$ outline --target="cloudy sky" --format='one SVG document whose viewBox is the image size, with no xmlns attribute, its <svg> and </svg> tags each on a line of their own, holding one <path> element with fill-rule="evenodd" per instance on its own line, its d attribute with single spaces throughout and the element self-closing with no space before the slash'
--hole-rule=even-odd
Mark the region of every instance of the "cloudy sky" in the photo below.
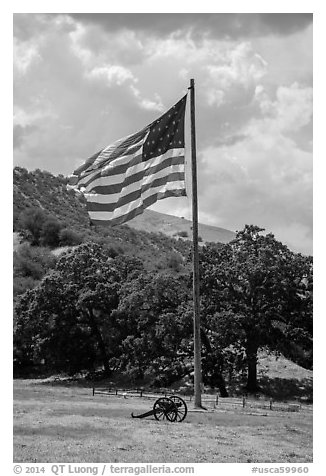
<svg viewBox="0 0 326 476">
<path fill-rule="evenodd" d="M 87 158 L 116 139 L 137 131 L 160 115 L 186 93 L 190 78 L 195 78 L 199 208 L 200 222 L 239 231 L 246 224 L 256 224 L 269 231 L 295 251 L 312 254 L 312 15 L 303 13 L 231 14 L 180 13 L 176 14 L 45 14 L 14 14 L 14 164 L 33 170 L 37 168 L 68 175 Z M 154 210 L 191 218 L 191 197 L 162 200 L 152 207 Z"/>
</svg>

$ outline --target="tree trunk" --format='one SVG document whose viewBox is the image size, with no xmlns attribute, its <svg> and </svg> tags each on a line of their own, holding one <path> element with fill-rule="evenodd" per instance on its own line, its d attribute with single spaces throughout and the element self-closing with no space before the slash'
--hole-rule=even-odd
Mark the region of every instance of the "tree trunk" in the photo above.
<svg viewBox="0 0 326 476">
<path fill-rule="evenodd" d="M 92 332 L 97 342 L 98 346 L 105 372 L 108 376 L 111 372 L 111 370 L 109 364 L 109 360 L 104 342 L 100 331 L 96 322 L 95 317 L 92 311 L 93 310 L 88 309 L 87 311 L 88 317 L 88 321 L 92 330 Z"/>
<path fill-rule="evenodd" d="M 222 397 L 228 397 L 228 392 L 226 388 L 225 381 L 221 371 L 217 368 L 219 367 L 216 357 L 213 352 L 209 339 L 203 329 L 201 329 L 201 333 L 202 341 L 207 351 L 211 356 L 211 362 L 210 369 L 206 369 L 206 372 L 210 370 L 210 375 L 207 379 L 210 386 L 219 388 L 221 398 Z"/>
<path fill-rule="evenodd" d="M 215 382 L 215 386 L 217 386 L 220 392 L 220 396 L 223 398 L 225 398 L 229 396 L 228 392 L 225 385 L 225 381 L 222 374 L 217 372 L 212 376 L 212 380 Z"/>
<path fill-rule="evenodd" d="M 248 371 L 246 389 L 248 392 L 253 393 L 258 392 L 259 388 L 257 381 L 257 354 L 258 348 L 256 344 L 250 343 L 247 346 L 246 352 L 247 356 L 247 365 Z"/>
</svg>

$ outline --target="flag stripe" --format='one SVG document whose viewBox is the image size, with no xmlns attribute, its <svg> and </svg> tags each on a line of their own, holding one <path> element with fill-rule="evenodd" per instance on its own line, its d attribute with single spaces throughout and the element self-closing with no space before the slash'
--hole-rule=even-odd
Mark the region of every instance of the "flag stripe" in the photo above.
<svg viewBox="0 0 326 476">
<path fill-rule="evenodd" d="M 106 147 L 89 159 L 75 171 L 74 183 L 85 194 L 88 210 L 91 220 L 95 223 L 108 222 L 112 224 L 120 224 L 143 212 L 143 210 L 157 201 L 169 197 L 186 195 L 185 185 L 184 128 L 184 119 L 187 95 L 183 98 L 159 118 L 138 132 L 123 138 Z"/>
<path fill-rule="evenodd" d="M 79 186 L 85 187 L 86 191 L 89 192 L 93 190 L 97 185 L 101 185 L 103 177 L 109 177 L 106 183 L 117 183 L 121 182 L 121 179 L 111 178 L 115 175 L 122 175 L 128 173 L 129 175 L 137 173 L 141 170 L 149 168 L 171 157 L 183 156 L 184 152 L 184 148 L 178 148 L 176 149 L 170 149 L 165 153 L 148 160 L 144 161 L 142 157 L 142 151 L 140 151 L 140 155 L 136 155 L 133 157 L 124 156 L 114 160 L 105 166 L 99 171 L 96 172 L 91 175 L 79 180 Z"/>
<path fill-rule="evenodd" d="M 141 136 L 138 134 L 131 137 L 133 138 L 118 145 L 117 142 L 103 149 L 98 158 L 99 160 L 103 160 L 105 161 L 109 159 L 114 160 L 122 155 L 127 156 L 135 153 L 142 146 L 143 140 L 146 136 L 147 131 L 144 131 Z"/>
<path fill-rule="evenodd" d="M 86 186 L 94 180 L 102 176 L 110 174 L 111 167 L 116 166 L 121 166 L 121 172 L 119 173 L 124 173 L 128 167 L 128 165 L 132 165 L 131 159 L 137 164 L 137 156 L 139 161 L 143 160 L 142 159 L 142 150 L 140 150 L 146 137 L 146 134 L 142 139 L 142 141 L 138 144 L 136 148 L 131 149 L 128 151 L 125 150 L 123 155 L 121 155 L 112 159 L 112 155 L 108 158 L 102 161 L 103 162 L 100 168 L 96 168 L 96 170 L 91 170 L 84 173 L 80 178 L 78 183 L 80 187 Z M 138 156 L 135 152 L 139 151 Z M 134 154 L 133 158 L 129 157 Z M 116 156 L 116 153 L 113 154 Z"/>
<path fill-rule="evenodd" d="M 161 172 L 162 170 L 177 166 L 184 166 L 184 155 L 168 157 L 161 161 L 154 159 L 151 163 L 143 162 L 129 169 L 127 175 L 126 173 L 122 173 L 115 175 L 102 177 L 99 179 L 93 182 L 86 188 L 86 192 L 94 192 L 98 194 L 108 194 L 119 193 L 123 188 L 128 186 L 135 182 L 139 182 L 143 178 Z M 115 170 L 111 171 L 114 173 Z"/>
<path fill-rule="evenodd" d="M 74 175 L 78 176 L 82 176 L 83 173 L 92 166 L 96 159 L 100 154 L 102 151 L 101 149 L 100 151 L 96 153 L 85 161 L 86 162 L 79 167 L 79 168 L 74 171 Z"/>
<path fill-rule="evenodd" d="M 177 185 L 174 183 L 170 183 L 171 189 L 167 189 L 158 191 L 150 190 L 151 194 L 143 199 L 139 199 L 135 202 L 131 203 L 126 207 L 119 209 L 114 212 L 107 212 L 103 211 L 99 212 L 93 211 L 88 212 L 93 223 L 98 224 L 102 224 L 103 222 L 107 222 L 113 225 L 121 224 L 129 220 L 142 213 L 144 209 L 155 203 L 157 201 L 165 198 L 185 196 L 186 192 L 183 185 L 179 183 Z"/>
<path fill-rule="evenodd" d="M 146 191 L 163 186 L 169 182 L 173 182 L 175 183 L 180 182 L 183 186 L 184 176 L 184 172 L 174 172 L 159 178 L 153 177 L 151 182 L 141 184 L 140 188 L 138 183 L 131 188 L 126 190 L 123 195 L 118 198 L 114 195 L 113 196 L 97 195 L 90 195 L 86 196 L 87 202 L 87 209 L 90 211 L 112 211 L 116 208 L 120 208 L 129 203 L 135 201 L 143 195 Z"/>
<path fill-rule="evenodd" d="M 136 190 L 142 190 L 144 186 L 152 182 L 156 179 L 161 179 L 168 176 L 170 174 L 180 173 L 184 175 L 184 164 L 177 164 L 167 168 L 165 168 L 154 174 L 144 176 L 144 174 L 140 175 L 137 181 L 133 175 L 130 179 L 135 179 L 127 185 L 126 183 L 118 184 L 118 188 L 115 193 L 109 186 L 104 188 L 110 188 L 110 192 L 102 193 L 102 189 L 100 193 L 95 191 L 89 194 L 85 193 L 88 201 L 97 201 L 100 203 L 108 203 L 117 202 L 122 196 L 127 195 L 131 193 Z"/>
<path fill-rule="evenodd" d="M 107 165 L 100 171 L 98 171 L 90 176 L 85 177 L 85 179 L 80 181 L 79 184 L 81 187 L 85 187 L 88 191 L 92 190 L 92 183 L 101 183 L 96 181 L 101 179 L 102 177 L 106 177 L 111 175 L 120 174 L 125 174 L 127 170 L 131 167 L 136 165 L 142 162 L 142 154 L 140 153 L 131 158 L 129 156 L 127 164 L 122 163 L 124 158 L 123 156 L 121 162 L 117 159 L 113 162 Z"/>
</svg>

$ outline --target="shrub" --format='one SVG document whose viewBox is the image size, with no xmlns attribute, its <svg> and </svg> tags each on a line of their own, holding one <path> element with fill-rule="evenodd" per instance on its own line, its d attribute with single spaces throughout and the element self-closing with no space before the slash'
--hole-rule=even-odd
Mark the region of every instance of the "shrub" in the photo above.
<svg viewBox="0 0 326 476">
<path fill-rule="evenodd" d="M 55 266 L 56 260 L 55 256 L 47 249 L 34 246 L 24 242 L 14 253 L 13 257 L 14 273 L 14 296 L 20 295 L 28 289 L 33 289 L 38 282 L 49 270 Z"/>
<path fill-rule="evenodd" d="M 60 231 L 62 227 L 61 223 L 55 219 L 51 218 L 48 218 L 43 224 L 41 231 L 40 239 L 40 243 L 45 246 L 54 247 L 59 246 L 60 242 L 60 236 L 59 238 Z"/>
<path fill-rule="evenodd" d="M 180 231 L 176 233 L 175 232 L 175 236 L 178 236 L 183 238 L 187 238 L 188 236 L 188 232 L 184 230 L 183 230 L 181 231 Z"/>
<path fill-rule="evenodd" d="M 43 210 L 39 208 L 30 208 L 20 213 L 18 221 L 18 227 L 19 229 L 31 243 L 33 245 L 39 245 L 43 225 L 47 217 L 47 216 Z"/>
<path fill-rule="evenodd" d="M 108 254 L 110 258 L 114 258 L 118 256 L 120 254 L 122 254 L 117 247 L 111 246 L 110 246 L 106 249 L 108 250 Z"/>
<path fill-rule="evenodd" d="M 37 285 L 38 281 L 39 280 L 35 280 L 32 276 L 28 276 L 24 277 L 25 276 L 18 276 L 20 277 L 15 277 L 13 281 L 13 294 L 14 298 L 26 292 L 27 290 L 32 289 Z"/>
<path fill-rule="evenodd" d="M 182 259 L 180 255 L 176 253 L 172 253 L 168 256 L 167 261 L 167 267 L 177 272 L 180 271 L 182 264 Z"/>
<path fill-rule="evenodd" d="M 60 230 L 59 235 L 59 241 L 61 246 L 72 246 L 77 245 L 82 243 L 83 239 L 81 235 L 80 235 L 76 232 L 75 231 L 68 228 L 64 228 Z"/>
</svg>

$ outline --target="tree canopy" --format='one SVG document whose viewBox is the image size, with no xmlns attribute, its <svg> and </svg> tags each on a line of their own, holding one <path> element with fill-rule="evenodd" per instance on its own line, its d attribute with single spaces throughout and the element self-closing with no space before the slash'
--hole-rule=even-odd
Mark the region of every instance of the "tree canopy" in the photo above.
<svg viewBox="0 0 326 476">
<path fill-rule="evenodd" d="M 164 386 L 192 372 L 193 340 L 191 274 L 177 273 L 173 266 L 165 272 L 147 271 L 139 258 L 115 253 L 107 246 L 92 242 L 79 245 L 62 254 L 45 277 L 39 265 L 35 268 L 21 259 L 20 266 L 25 267 L 40 280 L 36 286 L 18 297 L 15 309 L 16 323 L 14 340 L 16 362 L 25 363 L 44 360 L 49 368 L 73 372 L 83 369 L 94 369 L 101 364 L 107 374 L 117 370 L 127 372 L 131 378 L 143 378 L 150 374 L 155 376 L 152 384 Z M 263 234 L 263 229 L 251 225 L 238 232 L 235 239 L 227 244 L 208 244 L 200 248 L 200 274 L 202 361 L 204 383 L 219 388 L 222 395 L 227 395 L 225 377 L 247 369 L 247 391 L 257 391 L 257 356 L 260 349 L 265 348 L 282 353 L 299 364 L 311 368 L 312 362 L 312 258 L 291 252 L 271 234 Z M 25 256 L 30 256 L 33 246 L 25 249 Z"/>
<path fill-rule="evenodd" d="M 240 355 L 244 353 L 248 369 L 247 389 L 251 391 L 257 390 L 257 377 L 256 366 L 258 349 L 266 346 L 271 349 L 284 351 L 290 340 L 303 348 L 311 348 L 312 332 L 312 259 L 292 252 L 271 234 L 263 235 L 264 230 L 256 226 L 246 226 L 243 231 L 238 232 L 236 238 L 231 243 L 221 246 L 204 246 L 200 255 L 200 265 L 203 326 L 213 346 L 222 343 L 223 347 L 232 346 Z M 296 357 L 293 349 L 292 358 Z"/>
<path fill-rule="evenodd" d="M 110 258 L 107 251 L 98 244 L 86 243 L 64 254 L 58 261 L 54 270 L 42 280 L 36 288 L 28 291 L 22 296 L 16 306 L 16 347 L 25 359 L 36 360 L 40 358 L 45 359 L 55 367 L 77 367 L 82 368 L 87 363 L 93 362 L 99 359 L 103 364 L 108 373 L 110 370 L 110 358 L 115 352 L 114 334 L 111 333 L 111 318 L 112 312 L 118 305 L 119 283 L 126 282 L 131 274 L 143 269 L 140 260 L 128 257 L 120 256 L 115 259 Z M 81 357 L 84 348 L 86 361 Z"/>
</svg>

